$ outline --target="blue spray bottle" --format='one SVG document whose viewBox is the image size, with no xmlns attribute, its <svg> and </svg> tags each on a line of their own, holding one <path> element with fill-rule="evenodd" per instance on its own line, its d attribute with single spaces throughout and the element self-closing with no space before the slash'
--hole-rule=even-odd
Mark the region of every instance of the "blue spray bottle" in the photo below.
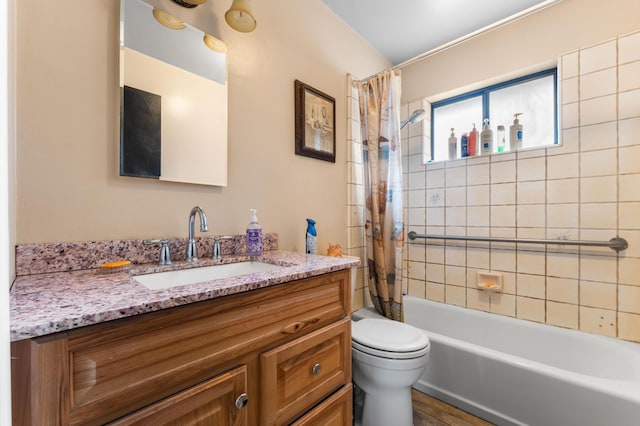
<svg viewBox="0 0 640 426">
<path fill-rule="evenodd" d="M 312 219 L 307 219 L 306 240 L 306 254 L 316 254 L 316 244 L 317 232 L 314 226 L 316 222 Z"/>
</svg>

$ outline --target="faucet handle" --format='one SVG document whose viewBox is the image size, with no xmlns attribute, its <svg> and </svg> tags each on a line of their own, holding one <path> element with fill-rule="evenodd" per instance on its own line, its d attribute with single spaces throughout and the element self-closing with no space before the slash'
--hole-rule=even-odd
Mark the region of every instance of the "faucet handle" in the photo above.
<svg viewBox="0 0 640 426">
<path fill-rule="evenodd" d="M 220 241 L 225 240 L 230 240 L 234 238 L 233 236 L 214 236 L 214 241 L 212 253 L 212 259 L 216 260 L 220 260 L 223 258 L 222 253 L 220 242 Z"/>
<path fill-rule="evenodd" d="M 161 244 L 159 256 L 159 265 L 168 265 L 172 263 L 170 254 L 170 250 L 168 244 L 168 240 L 164 239 L 157 239 L 155 240 L 144 240 L 142 243 L 146 245 Z"/>
</svg>

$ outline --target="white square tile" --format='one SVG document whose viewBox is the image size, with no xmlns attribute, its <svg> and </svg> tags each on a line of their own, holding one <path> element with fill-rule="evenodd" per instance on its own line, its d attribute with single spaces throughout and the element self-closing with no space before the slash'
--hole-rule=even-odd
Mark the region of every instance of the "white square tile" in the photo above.
<svg viewBox="0 0 640 426">
<path fill-rule="evenodd" d="M 612 256 L 594 256 L 580 255 L 580 276 L 581 280 L 611 283 L 616 283 L 617 279 L 617 267 L 616 258 Z"/>
<path fill-rule="evenodd" d="M 429 244 L 431 245 L 426 246 L 426 261 L 430 263 L 445 264 L 445 246 L 441 245 L 433 245 Z"/>
<path fill-rule="evenodd" d="M 447 245 L 445 248 L 445 265 L 463 266 L 462 267 L 466 266 L 466 248 L 463 244 L 462 246 Z"/>
<path fill-rule="evenodd" d="M 568 203 L 577 203 L 579 200 L 579 179 L 575 178 L 568 179 L 548 180 L 547 183 L 547 201 L 549 204 Z"/>
<path fill-rule="evenodd" d="M 440 207 L 436 207 L 432 208 L 426 208 L 426 226 L 444 226 L 445 222 L 445 213 L 444 208 Z"/>
<path fill-rule="evenodd" d="M 616 311 L 598 308 L 586 307 L 581 306 L 579 309 L 579 329 L 583 331 L 595 333 L 611 337 L 615 337 L 617 328 Z"/>
<path fill-rule="evenodd" d="M 440 188 L 444 187 L 445 177 L 445 169 L 438 169 L 436 170 L 427 170 L 426 175 L 426 188 Z"/>
<path fill-rule="evenodd" d="M 615 66 L 617 63 L 617 51 L 616 40 L 606 42 L 580 50 L 580 75 Z"/>
<path fill-rule="evenodd" d="M 447 187 L 466 186 L 466 167 L 455 167 L 453 168 L 447 168 L 445 174 L 445 182 Z"/>
<path fill-rule="evenodd" d="M 581 178 L 580 183 L 580 196 L 581 202 L 608 202 L 617 201 L 617 176 L 605 176 L 603 177 L 589 177 Z"/>
<path fill-rule="evenodd" d="M 493 250 L 492 248 L 490 256 L 490 263 L 492 271 L 501 271 L 516 272 L 516 255 L 515 251 L 511 250 Z"/>
<path fill-rule="evenodd" d="M 585 281 L 580 281 L 580 305 L 598 308 L 616 310 L 617 306 L 617 287 L 615 284 Z"/>
<path fill-rule="evenodd" d="M 546 194 L 545 181 L 531 181 L 527 182 L 518 182 L 516 187 L 517 193 L 517 204 L 521 205 L 524 204 L 541 204 L 545 203 L 546 198 Z"/>
<path fill-rule="evenodd" d="M 490 224 L 489 216 L 490 212 L 490 206 L 478 206 L 476 207 L 467 207 L 467 226 L 474 227 L 488 227 Z"/>
<path fill-rule="evenodd" d="M 581 127 L 580 132 L 580 151 L 589 151 L 617 147 L 617 123 L 614 121 L 610 122 Z"/>
<path fill-rule="evenodd" d="M 486 248 L 467 247 L 467 267 L 488 270 L 490 266 L 490 250 Z"/>
<path fill-rule="evenodd" d="M 626 229 L 640 229 L 640 202 L 624 202 L 619 204 L 619 229 L 623 230 Z M 638 271 L 640 275 L 640 273 L 640 268 Z M 640 282 L 640 276 L 639 277 Z"/>
<path fill-rule="evenodd" d="M 489 292 L 484 291 L 473 288 L 467 288 L 467 308 L 472 309 L 479 310 L 487 312 L 490 310 L 490 296 Z"/>
<path fill-rule="evenodd" d="M 490 311 L 493 313 L 512 317 L 516 317 L 516 296 L 509 294 L 505 294 L 495 293 L 490 295 L 491 302 L 490 303 Z"/>
<path fill-rule="evenodd" d="M 519 182 L 523 181 L 527 181 L 544 180 L 546 176 L 546 157 L 539 157 L 537 158 L 533 158 L 518 160 L 517 165 L 517 179 Z"/>
<path fill-rule="evenodd" d="M 426 192 L 423 190 L 416 190 L 412 191 L 408 191 L 408 201 L 407 208 L 417 208 L 422 207 L 423 209 L 426 205 L 426 196 L 425 198 Z"/>
<path fill-rule="evenodd" d="M 617 69 L 614 67 L 587 74 L 580 75 L 580 99 L 583 100 L 599 97 L 607 95 L 615 94 L 617 89 Z"/>
<path fill-rule="evenodd" d="M 567 253 L 557 253 L 549 252 L 547 255 L 547 274 L 549 277 L 568 278 L 576 279 L 579 278 L 579 255 Z"/>
<path fill-rule="evenodd" d="M 490 213 L 491 215 L 491 227 L 515 227 L 516 224 L 515 205 L 509 206 L 493 206 L 492 204 Z"/>
<path fill-rule="evenodd" d="M 408 275 L 409 279 L 414 280 L 418 280 L 425 281 L 426 273 L 426 264 L 423 262 L 409 262 L 408 269 Z"/>
<path fill-rule="evenodd" d="M 631 91 L 619 93 L 618 98 L 619 118 L 623 119 L 635 117 L 640 117 L 640 90 L 633 90 Z"/>
<path fill-rule="evenodd" d="M 491 183 L 499 183 L 516 182 L 516 161 L 505 161 L 501 162 L 491 163 Z"/>
<path fill-rule="evenodd" d="M 625 146 L 636 145 L 640 144 L 640 117 L 636 118 L 632 118 L 618 121 L 619 139 L 619 146 Z"/>
<path fill-rule="evenodd" d="M 425 202 L 427 207 L 441 207 L 445 205 L 445 198 L 446 190 L 442 188 L 436 189 L 427 189 L 426 191 L 422 190 L 426 197 Z"/>
<path fill-rule="evenodd" d="M 423 139 L 421 134 L 416 136 L 412 136 L 409 138 L 408 149 L 408 155 L 412 155 L 421 156 L 423 152 Z M 410 131 L 411 133 L 411 128 Z"/>
<path fill-rule="evenodd" d="M 617 229 L 617 203 L 584 203 L 580 205 L 580 224 L 581 228 L 594 229 Z"/>
<path fill-rule="evenodd" d="M 466 288 L 462 287 L 449 285 L 445 285 L 445 302 L 448 304 L 464 307 L 466 306 Z"/>
<path fill-rule="evenodd" d="M 408 294 L 411 296 L 420 298 L 424 299 L 426 296 L 426 282 L 412 279 L 409 279 L 408 286 Z"/>
<path fill-rule="evenodd" d="M 618 314 L 618 338 L 624 339 L 636 342 L 640 342 L 640 315 L 620 312 Z"/>
<path fill-rule="evenodd" d="M 625 256 L 632 257 L 640 258 L 640 231 L 634 230 L 625 230 L 624 235 L 620 235 L 625 238 L 628 242 L 629 247 L 621 253 Z"/>
<path fill-rule="evenodd" d="M 547 301 L 547 324 L 572 329 L 578 329 L 579 325 L 579 307 L 574 304 L 560 303 L 549 301 Z"/>
<path fill-rule="evenodd" d="M 516 203 L 516 183 L 504 183 L 500 184 L 491 184 L 491 205 L 511 205 Z"/>
<path fill-rule="evenodd" d="M 428 246 L 414 244 L 410 244 L 407 248 L 407 260 L 410 262 L 420 262 L 424 263 L 426 260 L 426 247 Z"/>
<path fill-rule="evenodd" d="M 517 295 L 542 299 L 546 298 L 546 281 L 544 275 L 535 275 L 518 273 L 516 277 L 517 287 Z"/>
<path fill-rule="evenodd" d="M 579 295 L 579 281 L 575 279 L 561 278 L 547 277 L 547 293 L 546 298 L 553 301 L 577 304 Z"/>
<path fill-rule="evenodd" d="M 636 201 L 640 200 L 640 174 L 630 174 L 626 175 L 620 175 L 619 178 L 620 188 L 619 201 Z"/>
<path fill-rule="evenodd" d="M 445 265 L 445 284 L 448 285 L 462 286 L 466 286 L 466 268 L 457 266 Z"/>
<path fill-rule="evenodd" d="M 620 148 L 619 153 L 619 173 L 623 174 L 636 173 L 640 173 L 640 145 L 636 145 L 629 147 L 624 147 Z"/>
<path fill-rule="evenodd" d="M 445 303 L 445 287 L 443 284 L 427 282 L 426 287 L 426 298 L 429 300 L 436 301 L 441 303 Z"/>
<path fill-rule="evenodd" d="M 518 250 L 517 253 L 517 272 L 520 273 L 529 274 L 544 275 L 546 267 L 546 254 L 543 252 L 524 251 Z"/>
<path fill-rule="evenodd" d="M 479 186 L 467 187 L 467 206 L 473 206 L 490 205 L 490 185 L 481 185 Z"/>
<path fill-rule="evenodd" d="M 628 286 L 620 285 L 618 291 L 619 291 L 618 295 L 619 299 L 618 304 L 618 310 L 624 312 L 638 314 L 640 314 L 640 287 L 636 286 Z"/>
<path fill-rule="evenodd" d="M 575 227 L 579 219 L 579 213 L 578 204 L 573 203 L 569 204 L 551 204 L 547 205 L 547 227 L 554 228 L 568 228 Z"/>
<path fill-rule="evenodd" d="M 538 322 L 543 323 L 545 322 L 546 308 L 545 300 L 526 297 L 522 297 L 518 296 L 516 300 L 517 304 L 516 309 L 517 318 Z"/>
<path fill-rule="evenodd" d="M 560 78 L 565 79 L 577 76 L 579 73 L 579 52 L 575 52 L 569 53 L 561 56 L 561 74 Z"/>
<path fill-rule="evenodd" d="M 579 112 L 579 102 L 562 105 L 561 111 L 560 124 L 561 129 L 568 129 L 578 127 L 580 123 L 579 121 L 580 117 Z"/>
<path fill-rule="evenodd" d="M 559 155 L 572 153 L 579 151 L 579 141 L 580 129 L 576 127 L 577 128 L 566 129 L 562 130 L 559 134 L 560 138 L 559 145 L 551 146 L 547 147 L 547 156 Z"/>
<path fill-rule="evenodd" d="M 617 149 L 606 149 L 596 151 L 582 152 L 580 155 L 580 172 L 582 177 L 587 177 L 613 175 L 617 174 Z"/>
<path fill-rule="evenodd" d="M 618 63 L 623 64 L 629 62 L 636 61 L 640 60 L 640 32 L 636 32 L 619 38 L 618 41 Z"/>
<path fill-rule="evenodd" d="M 490 181 L 490 166 L 487 162 L 486 164 L 473 165 L 467 167 L 467 185 L 479 185 L 488 184 Z"/>
<path fill-rule="evenodd" d="M 424 208 L 409 208 L 408 211 L 408 215 L 407 219 L 408 221 L 408 225 L 413 226 L 426 226 L 426 219 L 425 215 L 426 211 Z"/>
<path fill-rule="evenodd" d="M 547 179 L 552 179 L 571 178 L 579 176 L 579 153 L 551 156 L 547 157 Z"/>
<path fill-rule="evenodd" d="M 466 207 L 445 207 L 445 223 L 447 227 L 462 227 L 466 226 Z"/>
<path fill-rule="evenodd" d="M 426 277 L 427 281 L 440 283 L 444 283 L 445 265 L 443 264 L 438 264 L 426 263 Z"/>
<path fill-rule="evenodd" d="M 425 174 L 423 173 L 409 173 L 408 176 L 408 185 L 407 189 L 410 190 L 421 190 L 425 188 Z"/>
<path fill-rule="evenodd" d="M 518 205 L 517 210 L 517 224 L 518 228 L 524 227 L 535 228 L 544 228 L 546 225 L 546 209 L 544 204 L 539 204 L 537 205 Z"/>
<path fill-rule="evenodd" d="M 619 90 L 620 92 L 637 89 L 640 89 L 640 61 L 630 63 L 626 64 L 619 67 Z"/>
<path fill-rule="evenodd" d="M 562 97 L 561 104 L 573 103 L 579 101 L 579 87 L 578 89 L 579 77 L 575 77 L 560 81 Z"/>
<path fill-rule="evenodd" d="M 580 104 L 580 125 L 584 126 L 592 124 L 607 122 L 616 120 L 617 116 L 616 99 L 616 95 L 610 95 L 581 101 Z M 620 100 L 621 106 L 622 104 L 622 100 Z"/>
<path fill-rule="evenodd" d="M 447 188 L 446 193 L 445 206 L 466 206 L 466 187 L 455 187 L 453 188 Z"/>
</svg>

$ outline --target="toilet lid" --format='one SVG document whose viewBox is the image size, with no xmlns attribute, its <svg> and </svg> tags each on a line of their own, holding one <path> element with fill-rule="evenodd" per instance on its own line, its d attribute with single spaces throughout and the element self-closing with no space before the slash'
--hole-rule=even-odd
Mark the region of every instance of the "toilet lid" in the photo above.
<svg viewBox="0 0 640 426">
<path fill-rule="evenodd" d="M 362 345 L 375 349 L 391 352 L 414 352 L 423 350 L 429 346 L 429 340 L 426 334 L 420 329 L 404 323 L 387 319 L 365 318 L 352 324 L 352 340 Z"/>
</svg>

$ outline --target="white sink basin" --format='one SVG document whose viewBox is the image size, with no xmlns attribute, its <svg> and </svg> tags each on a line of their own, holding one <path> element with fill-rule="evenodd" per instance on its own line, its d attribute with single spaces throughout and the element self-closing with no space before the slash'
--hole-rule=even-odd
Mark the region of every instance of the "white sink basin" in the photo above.
<svg viewBox="0 0 640 426">
<path fill-rule="evenodd" d="M 214 280 L 216 279 L 227 278 L 260 272 L 267 272 L 283 268 L 283 266 L 259 262 L 251 261 L 201 267 L 197 267 L 189 269 L 154 273 L 134 276 L 134 279 L 146 287 L 153 290 L 165 289 L 180 286 Z"/>
</svg>

